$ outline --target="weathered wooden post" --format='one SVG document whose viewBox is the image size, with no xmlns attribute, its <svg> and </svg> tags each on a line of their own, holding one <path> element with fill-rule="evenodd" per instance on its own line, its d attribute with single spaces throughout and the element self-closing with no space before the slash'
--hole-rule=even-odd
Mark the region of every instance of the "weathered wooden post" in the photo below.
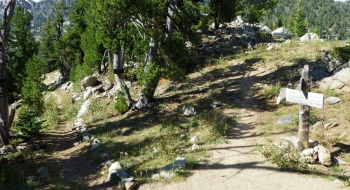
<svg viewBox="0 0 350 190">
<path fill-rule="evenodd" d="M 304 149 L 310 148 L 309 147 L 309 120 L 310 110 L 310 106 L 306 105 L 300 104 L 299 111 L 299 124 L 298 137 Z M 299 86 L 299 90 L 303 93 L 307 100 L 308 96 L 308 93 L 310 89 L 310 84 L 309 86 L 310 81 L 309 72 L 309 65 L 305 65 L 303 69 L 302 69 L 300 81 Z"/>
<path fill-rule="evenodd" d="M 310 106 L 323 109 L 323 104 L 324 98 L 323 94 L 320 94 L 309 92 L 310 88 L 309 84 L 311 80 L 310 81 L 309 70 L 309 66 L 305 65 L 302 71 L 298 90 L 295 90 L 286 88 L 285 92 L 286 94 L 286 99 L 287 101 L 300 104 L 299 111 L 299 122 L 298 139 L 301 144 L 303 149 L 305 149 L 309 148 L 309 124 Z"/>
</svg>

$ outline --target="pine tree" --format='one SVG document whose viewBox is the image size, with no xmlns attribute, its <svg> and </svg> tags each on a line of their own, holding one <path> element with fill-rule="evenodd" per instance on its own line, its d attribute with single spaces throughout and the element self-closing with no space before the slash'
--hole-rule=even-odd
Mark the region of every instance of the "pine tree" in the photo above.
<svg viewBox="0 0 350 190">
<path fill-rule="evenodd" d="M 43 105 L 44 105 L 42 92 L 44 91 L 44 86 L 42 82 L 42 76 L 44 73 L 44 68 L 41 61 L 35 56 L 33 56 L 33 58 L 29 60 L 26 66 L 26 77 L 24 80 L 22 88 L 22 98 L 25 104 L 28 106 L 29 110 L 37 111 L 40 115 L 43 111 Z"/>
<path fill-rule="evenodd" d="M 31 32 L 32 28 L 31 25 L 32 17 L 31 13 L 27 11 L 21 6 L 17 6 L 15 12 L 14 16 L 11 23 L 12 29 L 10 36 L 9 45 L 9 52 L 11 60 L 10 66 L 8 66 L 9 74 L 9 79 L 11 82 L 9 85 L 10 98 L 14 98 L 19 95 L 22 85 L 23 80 L 26 76 L 25 71 L 25 65 L 28 61 L 37 51 L 37 44 L 34 37 L 33 33 Z"/>
<path fill-rule="evenodd" d="M 300 37 L 304 35 L 307 31 L 306 25 L 307 25 L 303 12 L 301 8 L 298 8 L 289 21 L 289 25 L 288 28 L 290 32 L 292 32 L 293 35 Z"/>
<path fill-rule="evenodd" d="M 209 4 L 211 11 L 210 16 L 213 17 L 215 25 L 215 29 L 217 29 L 219 28 L 219 24 L 225 22 L 230 22 L 236 15 L 236 7 L 238 6 L 239 0 L 210 0 L 209 3 Z"/>
</svg>

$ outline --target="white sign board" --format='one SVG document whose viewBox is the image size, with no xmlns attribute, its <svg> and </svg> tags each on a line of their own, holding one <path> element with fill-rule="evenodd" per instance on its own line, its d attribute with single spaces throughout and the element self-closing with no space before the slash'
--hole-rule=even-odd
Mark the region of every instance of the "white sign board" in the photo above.
<svg viewBox="0 0 350 190">
<path fill-rule="evenodd" d="M 322 94 L 313 93 L 309 92 L 303 92 L 303 91 L 288 89 L 287 87 L 286 92 L 286 99 L 287 101 L 300 104 L 323 109 L 324 101 L 324 95 Z"/>
</svg>

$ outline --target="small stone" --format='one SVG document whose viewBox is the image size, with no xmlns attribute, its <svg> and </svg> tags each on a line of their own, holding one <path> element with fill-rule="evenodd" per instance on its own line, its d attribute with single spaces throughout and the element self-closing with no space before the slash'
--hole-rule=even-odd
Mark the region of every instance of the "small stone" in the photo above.
<svg viewBox="0 0 350 190">
<path fill-rule="evenodd" d="M 324 124 L 324 128 L 327 129 L 329 129 L 337 126 L 338 124 L 339 123 L 332 122 Z"/>
<path fill-rule="evenodd" d="M 132 182 L 134 181 L 134 178 L 132 177 L 128 178 L 125 178 L 121 180 L 120 185 L 122 188 L 127 184 L 125 183 Z M 125 188 L 127 189 L 126 186 Z"/>
<path fill-rule="evenodd" d="M 185 158 L 178 156 L 175 160 L 174 162 L 174 166 L 179 168 L 183 168 L 186 167 L 186 162 Z"/>
<path fill-rule="evenodd" d="M 196 112 L 194 107 L 190 105 L 186 105 L 184 106 L 183 106 L 182 110 L 184 114 L 184 115 L 189 116 L 197 115 L 196 114 Z"/>
<path fill-rule="evenodd" d="M 190 141 L 192 144 L 196 144 L 198 140 L 197 136 L 195 136 L 191 138 Z"/>
<path fill-rule="evenodd" d="M 319 128 L 323 128 L 324 126 L 322 121 L 319 121 L 317 122 L 310 127 L 312 130 L 318 129 Z"/>
<path fill-rule="evenodd" d="M 101 155 L 100 158 L 100 162 L 102 163 L 109 160 L 110 158 L 109 154 L 107 153 L 105 153 Z"/>
<path fill-rule="evenodd" d="M 153 174 L 152 177 L 152 179 L 159 179 L 160 178 L 160 174 Z"/>
<path fill-rule="evenodd" d="M 49 175 L 49 171 L 44 167 L 42 167 L 38 169 L 39 174 L 39 178 L 43 178 L 48 176 Z"/>
<path fill-rule="evenodd" d="M 126 182 L 125 185 L 125 189 L 128 190 L 134 190 L 136 188 L 137 184 L 135 181 L 129 181 L 131 182 Z"/>
<path fill-rule="evenodd" d="M 333 105 L 331 104 L 335 104 L 341 101 L 341 99 L 336 97 L 330 97 L 326 99 L 325 98 L 325 103 L 328 104 Z"/>
<path fill-rule="evenodd" d="M 99 143 L 95 144 L 92 144 L 90 150 L 91 151 L 93 151 L 97 149 L 100 145 Z"/>
<path fill-rule="evenodd" d="M 288 124 L 293 123 L 293 116 L 289 115 L 284 115 L 286 116 L 282 116 L 276 123 L 278 125 Z"/>
</svg>

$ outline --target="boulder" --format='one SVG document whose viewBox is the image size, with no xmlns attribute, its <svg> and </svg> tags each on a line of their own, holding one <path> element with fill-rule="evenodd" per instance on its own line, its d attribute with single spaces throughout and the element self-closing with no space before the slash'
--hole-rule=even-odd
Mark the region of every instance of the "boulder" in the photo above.
<svg viewBox="0 0 350 190">
<path fill-rule="evenodd" d="M 321 145 L 317 145 L 314 149 L 318 154 L 318 159 L 320 163 L 326 166 L 330 166 L 332 163 L 332 161 L 330 153 L 325 147 Z"/>
<path fill-rule="evenodd" d="M 311 72 L 310 70 L 310 75 L 311 79 L 315 81 L 320 80 L 329 76 L 329 75 L 326 71 L 322 70 L 312 70 Z"/>
<path fill-rule="evenodd" d="M 91 88 L 90 86 L 86 88 L 84 94 L 84 100 L 87 100 L 90 96 L 92 93 L 92 86 Z"/>
<path fill-rule="evenodd" d="M 328 87 L 331 89 L 340 89 L 344 87 L 346 85 L 344 83 L 338 80 L 333 80 L 330 86 Z"/>
<path fill-rule="evenodd" d="M 121 163 L 119 162 L 113 162 L 115 163 L 111 164 L 111 166 L 110 166 L 108 171 L 111 172 L 116 171 L 120 169 L 122 169 Z"/>
<path fill-rule="evenodd" d="M 300 38 L 299 40 L 302 42 L 318 41 L 320 40 L 319 36 L 317 34 L 313 33 L 307 33 L 301 37 Z"/>
<path fill-rule="evenodd" d="M 325 63 L 324 66 L 324 70 L 328 72 L 329 73 L 333 73 L 336 69 L 338 67 L 343 64 L 342 63 L 340 60 L 334 59 L 335 60 L 331 60 Z M 323 61 L 321 62 L 326 62 L 324 61 Z"/>
<path fill-rule="evenodd" d="M 322 79 L 319 83 L 319 88 L 322 90 L 327 90 L 329 88 L 333 81 L 334 80 L 333 77 L 329 77 Z"/>
<path fill-rule="evenodd" d="M 274 37 L 278 37 L 286 39 L 290 39 L 292 38 L 292 34 L 288 32 L 285 28 L 281 27 L 282 28 L 279 28 L 273 31 L 272 34 Z"/>
<path fill-rule="evenodd" d="M 79 118 L 87 112 L 91 103 L 91 102 L 89 99 L 85 101 L 81 107 L 78 113 L 77 118 Z"/>
<path fill-rule="evenodd" d="M 58 70 L 45 74 L 45 78 L 43 82 L 48 88 L 50 90 L 54 90 L 59 86 L 63 84 L 64 80 L 64 79 L 60 71 Z"/>
<path fill-rule="evenodd" d="M 61 91 L 63 91 L 68 92 L 71 88 L 72 90 L 73 85 L 74 84 L 70 81 L 69 81 L 65 83 L 61 86 Z"/>
<path fill-rule="evenodd" d="M 341 81 L 344 83 L 348 86 L 350 86 L 350 68 L 345 68 L 334 75 L 333 78 Z"/>
<path fill-rule="evenodd" d="M 272 32 L 272 31 L 269 27 L 265 26 L 264 25 L 261 29 L 261 31 L 263 31 L 267 33 L 267 34 L 271 34 Z"/>
<path fill-rule="evenodd" d="M 86 77 L 82 80 L 80 82 L 81 89 L 85 91 L 86 87 L 90 86 L 94 86 L 98 81 L 96 77 L 92 76 L 87 76 L 89 77 Z"/>
<path fill-rule="evenodd" d="M 341 88 L 342 93 L 343 92 L 350 93 L 350 87 L 349 86 L 345 86 Z"/>
</svg>

